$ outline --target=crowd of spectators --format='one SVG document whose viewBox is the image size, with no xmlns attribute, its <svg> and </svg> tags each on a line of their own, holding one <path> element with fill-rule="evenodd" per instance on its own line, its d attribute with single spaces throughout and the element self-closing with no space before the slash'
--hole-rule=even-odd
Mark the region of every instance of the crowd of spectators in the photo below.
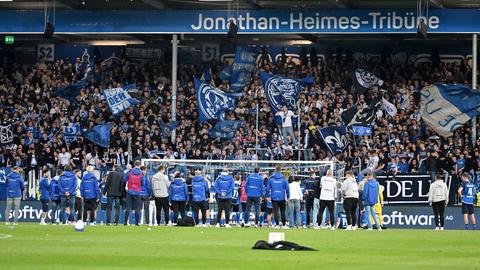
<svg viewBox="0 0 480 270">
<path fill-rule="evenodd" d="M 425 86 L 437 82 L 471 84 L 471 68 L 466 60 L 456 63 L 446 63 L 439 61 L 418 63 L 393 61 L 390 55 L 370 59 L 327 55 L 316 64 L 289 58 L 275 63 L 263 59 L 258 63 L 251 80 L 243 89 L 243 97 L 238 100 L 236 109 L 228 113 L 226 118 L 245 121 L 232 140 L 211 138 L 208 132 L 215 122 L 199 122 L 193 77 L 200 77 L 206 66 L 180 65 L 178 71 L 177 117 L 178 123 L 173 141 L 169 133 L 161 129 L 161 123 L 171 123 L 172 82 L 170 78 L 171 65 L 134 64 L 125 59 L 104 64 L 97 62 L 86 86 L 72 102 L 54 95 L 55 91 L 60 87 L 85 78 L 86 67 L 79 57 L 73 62 L 60 60 L 50 63 L 39 62 L 32 66 L 18 65 L 0 68 L 0 121 L 13 123 L 13 143 L 0 146 L 0 166 L 20 166 L 27 171 L 47 166 L 52 168 L 69 164 L 81 170 L 90 164 L 100 169 L 110 169 L 114 165 L 125 166 L 143 158 L 202 159 L 332 160 L 345 163 L 346 167 L 355 171 L 366 166 L 369 149 L 378 149 L 381 169 L 391 173 L 440 172 L 459 173 L 463 171 L 477 171 L 480 163 L 480 139 L 471 142 L 471 128 L 468 124 L 456 130 L 450 138 L 441 138 L 420 119 L 420 90 Z M 275 121 L 259 76 L 259 70 L 291 77 L 315 76 L 315 83 L 304 88 L 298 99 L 300 127 L 295 127 L 295 135 L 299 145 L 285 144 Z M 379 110 L 373 123 L 373 135 L 352 138 L 346 152 L 335 155 L 330 154 L 318 135 L 318 128 L 335 125 L 344 125 L 340 114 L 351 107 L 371 103 L 382 95 L 397 107 L 399 113 L 393 117 Z M 116 117 L 112 115 L 102 95 L 102 89 L 121 86 L 136 82 L 139 91 L 133 95 L 140 99 L 140 104 L 129 108 Z M 102 148 L 78 135 L 76 140 L 67 144 L 63 137 L 63 127 L 78 124 L 83 130 L 105 122 L 112 123 L 110 148 Z M 382 89 L 373 89 L 362 95 L 352 93 L 352 69 L 362 66 L 386 81 Z M 226 63 L 211 63 L 213 78 L 211 83 L 228 92 L 229 84 L 219 79 L 219 74 Z M 256 115 L 252 111 L 258 103 L 260 110 L 258 114 L 259 127 L 256 131 Z M 255 151 L 257 135 L 259 151 Z"/>
</svg>

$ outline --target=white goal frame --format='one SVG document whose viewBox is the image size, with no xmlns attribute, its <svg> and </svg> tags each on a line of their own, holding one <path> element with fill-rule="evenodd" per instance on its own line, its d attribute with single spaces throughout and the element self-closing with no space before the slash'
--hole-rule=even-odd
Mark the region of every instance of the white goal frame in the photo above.
<svg viewBox="0 0 480 270">
<path fill-rule="evenodd" d="M 154 162 L 160 164 L 176 163 L 195 164 L 206 164 L 204 165 L 213 164 L 238 164 L 239 166 L 247 164 L 250 165 L 255 164 L 259 164 L 278 165 L 276 164 L 300 165 L 325 166 L 334 171 L 335 167 L 333 161 L 302 161 L 294 160 L 290 161 L 276 160 L 214 160 L 192 159 L 181 160 L 179 159 L 141 159 L 141 165 L 144 166 L 150 162 Z M 335 176 L 337 174 L 334 172 Z"/>
</svg>

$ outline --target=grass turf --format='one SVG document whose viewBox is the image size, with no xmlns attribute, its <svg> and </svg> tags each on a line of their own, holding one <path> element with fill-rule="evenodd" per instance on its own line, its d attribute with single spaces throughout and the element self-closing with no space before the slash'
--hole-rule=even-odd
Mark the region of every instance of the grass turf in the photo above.
<svg viewBox="0 0 480 270">
<path fill-rule="evenodd" d="M 87 227 L 84 233 L 77 233 L 72 226 L 40 226 L 36 224 L 21 224 L 15 227 L 0 224 L 0 269 L 176 269 L 327 269 L 447 269 L 480 269 L 480 257 L 478 253 L 480 241 L 480 232 L 466 231 L 386 230 L 381 232 L 373 231 L 331 231 L 303 229 L 285 230 L 242 228 L 187 228 L 153 227 L 149 232 L 145 226 L 137 227 Z M 274 251 L 254 250 L 250 249 L 256 241 L 261 239 L 268 240 L 269 231 L 278 231 L 285 232 L 287 240 L 318 249 L 318 251 Z"/>
</svg>

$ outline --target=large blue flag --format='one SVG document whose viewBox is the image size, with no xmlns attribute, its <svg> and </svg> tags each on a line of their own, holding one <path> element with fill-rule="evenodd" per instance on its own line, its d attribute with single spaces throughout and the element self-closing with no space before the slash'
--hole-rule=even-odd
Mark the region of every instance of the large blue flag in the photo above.
<svg viewBox="0 0 480 270">
<path fill-rule="evenodd" d="M 246 47 L 238 46 L 236 50 L 235 60 L 232 66 L 231 73 L 230 84 L 230 88 L 235 91 L 240 91 L 246 83 L 250 81 L 251 75 L 255 67 L 256 59 L 258 52 L 256 48 L 250 47 Z"/>
<path fill-rule="evenodd" d="M 462 126 L 472 118 L 480 115 L 480 91 L 472 89 L 462 85 L 457 85 L 438 84 L 424 87 L 421 92 L 421 115 L 423 120 L 440 135 L 444 137 L 448 137 L 452 135 L 454 130 Z"/>
<path fill-rule="evenodd" d="M 222 120 L 224 119 L 226 111 L 231 111 L 235 109 L 235 99 L 225 93 L 221 90 L 208 84 L 204 83 L 197 79 L 195 79 L 195 84 L 197 105 L 199 112 L 199 117 L 202 122 L 213 119 Z"/>
<path fill-rule="evenodd" d="M 210 67 L 206 67 L 200 79 L 201 80 L 206 82 L 210 82 L 212 79 L 212 72 Z"/>
<path fill-rule="evenodd" d="M 84 137 L 89 140 L 100 146 L 107 148 L 110 146 L 110 133 L 111 127 L 110 123 L 105 123 L 107 124 L 98 125 L 94 127 L 89 129 L 83 133 Z"/>
<path fill-rule="evenodd" d="M 313 84 L 315 78 L 311 77 L 304 78 L 302 79 L 288 78 L 277 76 L 273 76 L 265 72 L 261 72 L 260 74 L 267 97 L 270 105 L 273 111 L 276 112 L 280 111 L 285 104 L 290 110 L 296 111 L 296 101 L 300 92 L 305 84 Z"/>
<path fill-rule="evenodd" d="M 242 125 L 243 121 L 235 120 L 226 120 L 224 121 L 218 121 L 215 126 L 215 127 L 209 130 L 209 133 L 211 137 L 216 138 L 221 138 L 232 139 L 235 135 L 240 126 Z"/>
<path fill-rule="evenodd" d="M 320 135 L 325 143 L 330 152 L 334 155 L 338 152 L 343 152 L 346 148 L 348 146 L 347 135 L 347 130 L 346 126 L 342 126 L 338 127 L 336 126 L 332 126 L 330 127 L 326 127 L 319 130 Z"/>
<path fill-rule="evenodd" d="M 77 140 L 77 135 L 80 131 L 80 127 L 79 124 L 71 124 L 73 125 L 65 126 L 63 128 L 63 136 L 66 143 L 70 143 Z"/>
<path fill-rule="evenodd" d="M 55 93 L 56 96 L 64 98 L 72 102 L 74 101 L 76 97 L 80 94 L 81 89 L 85 87 L 87 81 L 84 79 L 73 83 L 65 86 L 65 85 L 60 87 Z"/>
<path fill-rule="evenodd" d="M 230 81 L 232 70 L 232 65 L 228 65 L 228 66 L 224 68 L 221 72 L 219 76 L 222 81 Z"/>
<path fill-rule="evenodd" d="M 131 106 L 137 105 L 140 102 L 136 99 L 131 97 L 128 91 L 135 88 L 135 84 L 131 84 L 121 88 L 113 88 L 104 90 L 104 96 L 107 101 L 112 114 L 116 115 L 123 111 Z"/>
</svg>

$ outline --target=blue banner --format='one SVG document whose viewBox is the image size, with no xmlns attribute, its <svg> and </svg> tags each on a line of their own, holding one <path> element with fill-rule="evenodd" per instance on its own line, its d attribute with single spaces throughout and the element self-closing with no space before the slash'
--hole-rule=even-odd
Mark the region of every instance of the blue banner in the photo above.
<svg viewBox="0 0 480 270">
<path fill-rule="evenodd" d="M 287 106 L 289 110 L 295 111 L 297 110 L 296 105 L 296 101 L 300 92 L 305 84 L 313 84 L 314 79 L 313 77 L 309 77 L 301 79 L 280 77 L 280 76 L 271 75 L 265 72 L 261 72 L 260 75 L 269 103 L 272 109 L 275 113 L 281 110 L 283 106 Z"/>
<path fill-rule="evenodd" d="M 222 138 L 231 139 L 236 136 L 235 135 L 240 126 L 242 125 L 243 121 L 235 120 L 227 120 L 223 121 L 220 121 L 216 123 L 215 127 L 209 130 L 209 133 L 211 137 L 216 138 Z"/>
<path fill-rule="evenodd" d="M 136 99 L 131 97 L 128 91 L 136 88 L 135 84 L 131 84 L 120 88 L 113 88 L 104 90 L 104 96 L 107 101 L 112 114 L 116 115 L 123 111 L 131 106 L 137 105 L 140 102 Z"/>
<path fill-rule="evenodd" d="M 371 136 L 372 134 L 372 129 L 371 127 L 359 126 L 352 126 L 353 134 L 353 135 L 358 136 Z"/>
<path fill-rule="evenodd" d="M 64 98 L 70 101 L 70 102 L 74 102 L 76 97 L 80 94 L 81 89 L 85 87 L 86 83 L 86 79 L 84 79 L 68 85 L 64 85 L 59 88 L 55 93 L 56 96 Z"/>
<path fill-rule="evenodd" d="M 202 75 L 200 79 L 201 80 L 206 82 L 210 82 L 212 79 L 212 74 L 211 67 L 206 67 L 203 74 Z"/>
<path fill-rule="evenodd" d="M 223 121 L 225 116 L 226 111 L 233 111 L 235 108 L 235 99 L 231 97 L 225 93 L 221 90 L 208 84 L 204 83 L 197 79 L 195 79 L 195 87 L 197 103 L 199 114 L 200 121 L 204 121 L 211 120 L 215 119 Z"/>
<path fill-rule="evenodd" d="M 8 167 L 0 167 L 0 200 L 6 200 L 7 195 L 6 180 L 7 176 L 11 171 L 12 170 Z"/>
<path fill-rule="evenodd" d="M 79 124 L 71 124 L 71 125 L 63 127 L 63 136 L 66 143 L 70 143 L 77 140 L 77 135 L 80 131 L 80 127 Z"/>
<path fill-rule="evenodd" d="M 107 124 L 98 125 L 90 129 L 89 129 L 83 133 L 84 137 L 89 140 L 100 146 L 107 148 L 110 146 L 110 133 L 111 127 L 110 123 L 105 123 Z"/>
<path fill-rule="evenodd" d="M 334 155 L 339 152 L 343 152 L 346 148 L 348 144 L 347 137 L 347 130 L 346 126 L 341 126 L 339 127 L 333 126 L 331 127 L 326 127 L 319 130 L 320 135 L 330 152 Z"/>
<path fill-rule="evenodd" d="M 421 115 L 423 120 L 440 135 L 444 137 L 448 137 L 452 135 L 454 130 L 462 126 L 472 118 L 480 115 L 480 91 L 472 89 L 462 85 L 456 85 L 436 84 L 424 88 L 421 92 Z"/>
<path fill-rule="evenodd" d="M 314 34 L 323 33 L 417 33 L 418 21 L 425 21 L 428 27 L 429 34 L 440 33 L 477 33 L 480 28 L 480 9 L 430 9 L 428 13 L 428 19 L 417 15 L 417 11 L 413 9 L 319 9 L 297 10 L 239 10 L 233 13 L 229 10 L 168 10 L 164 11 L 152 10 L 56 10 L 55 33 L 66 33 L 70 34 L 87 33 L 99 34 L 104 33 L 161 33 L 165 34 L 178 33 L 227 33 L 229 20 L 233 20 L 238 28 L 238 33 L 310 33 Z M 40 10 L 1 10 L 0 15 L 0 33 L 32 33 L 42 34 L 44 30 L 44 12 Z"/>
<path fill-rule="evenodd" d="M 238 46 L 236 50 L 235 61 L 232 66 L 230 82 L 231 84 L 231 89 L 236 92 L 241 90 L 246 83 L 250 81 L 251 75 L 255 67 L 256 59 L 258 52 L 256 48 Z"/>
</svg>

